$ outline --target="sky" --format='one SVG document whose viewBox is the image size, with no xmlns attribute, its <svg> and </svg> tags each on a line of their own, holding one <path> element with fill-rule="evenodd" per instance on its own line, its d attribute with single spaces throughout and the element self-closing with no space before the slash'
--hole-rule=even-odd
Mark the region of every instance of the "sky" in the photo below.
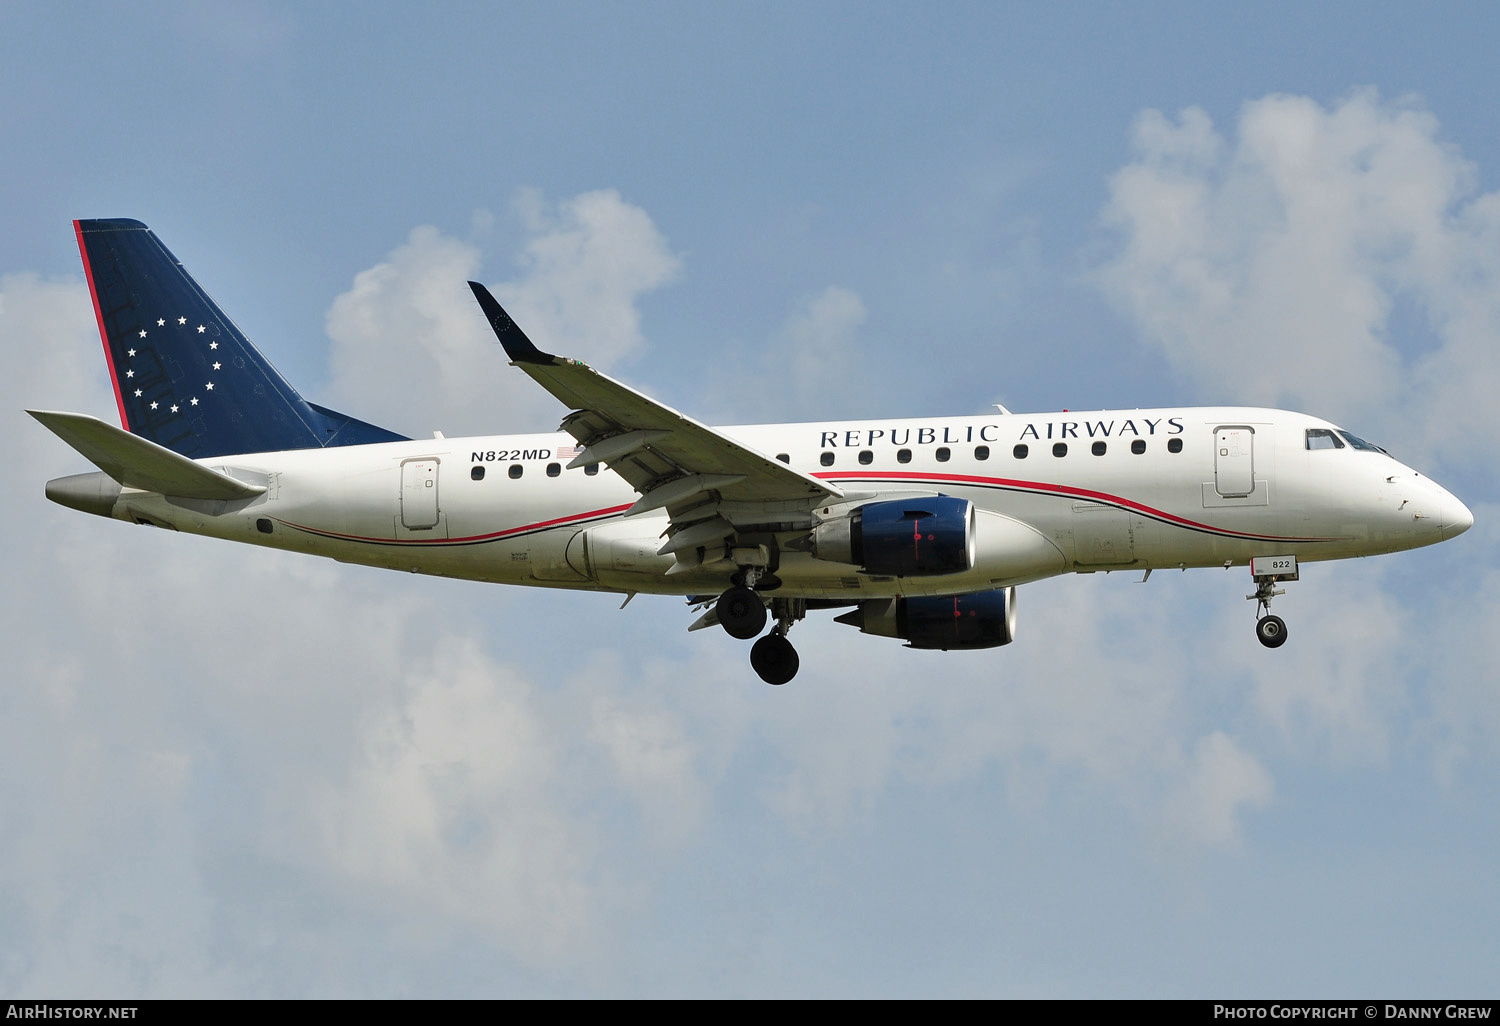
<svg viewBox="0 0 1500 1026">
<path fill-rule="evenodd" d="M 1500 489 L 1492 443 L 1500 427 L 1500 147 L 1493 5 L 1206 4 L 297 4 L 268 1 L 1 4 L 0 424 L 13 462 L 1 485 L 0 992 L 25 997 L 1493 997 L 1500 958 Z M 681 600 L 524 590 L 415 577 L 108 522 L 45 501 L 44 481 L 91 468 L 23 412 L 26 407 L 116 415 L 70 221 L 123 216 L 147 222 L 277 367 L 309 398 L 405 434 L 552 431 L 564 410 L 502 359 L 464 283 L 485 280 L 542 348 L 581 358 L 707 423 L 1241 403 L 1280 405 L 1335 420 L 1444 484 L 1474 510 L 1474 528 L 1444 545 L 1365 561 L 1309 564 L 1276 605 L 1291 638 L 1275 652 L 1256 644 L 1244 571 L 1065 577 L 1021 588 L 1017 642 L 981 653 L 916 652 L 814 615 L 793 632 L 803 670 L 788 687 L 765 687 L 722 631 L 693 632 Z"/>
</svg>

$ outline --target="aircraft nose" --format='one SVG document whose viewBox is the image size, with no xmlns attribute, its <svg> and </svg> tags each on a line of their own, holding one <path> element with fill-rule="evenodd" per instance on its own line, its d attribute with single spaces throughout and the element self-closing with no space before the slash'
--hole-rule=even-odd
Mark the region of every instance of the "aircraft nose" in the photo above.
<svg viewBox="0 0 1500 1026">
<path fill-rule="evenodd" d="M 1473 515 L 1466 505 L 1456 497 L 1444 491 L 1440 515 L 1441 537 L 1445 540 L 1455 537 L 1469 529 L 1473 524 Z"/>
</svg>

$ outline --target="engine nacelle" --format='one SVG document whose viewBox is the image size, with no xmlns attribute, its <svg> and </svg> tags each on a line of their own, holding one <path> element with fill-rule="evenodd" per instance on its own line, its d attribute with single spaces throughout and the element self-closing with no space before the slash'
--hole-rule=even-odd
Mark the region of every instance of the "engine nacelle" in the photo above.
<svg viewBox="0 0 1500 1026">
<path fill-rule="evenodd" d="M 1015 587 L 951 596 L 924 596 L 863 601 L 855 610 L 837 617 L 836 621 L 860 627 L 861 632 L 907 640 L 911 648 L 944 650 L 990 648 L 1008 644 L 1015 639 Z"/>
<path fill-rule="evenodd" d="M 976 547 L 974 506 L 968 500 L 947 496 L 933 496 L 910 499 L 875 502 L 858 507 L 850 515 L 820 524 L 811 533 L 810 550 L 816 558 L 859 566 L 869 574 L 896 576 L 926 576 L 964 572 L 974 567 Z"/>
</svg>

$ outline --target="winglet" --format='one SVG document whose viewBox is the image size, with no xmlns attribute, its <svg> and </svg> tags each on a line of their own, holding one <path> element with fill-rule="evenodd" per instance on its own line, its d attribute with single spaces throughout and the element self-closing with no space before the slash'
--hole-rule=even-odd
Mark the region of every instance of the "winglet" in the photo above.
<svg viewBox="0 0 1500 1026">
<path fill-rule="evenodd" d="M 503 348 L 513 363 L 537 363 L 550 364 L 555 361 L 555 357 L 539 350 L 506 312 L 485 286 L 475 281 L 469 281 L 469 285 Z"/>
</svg>

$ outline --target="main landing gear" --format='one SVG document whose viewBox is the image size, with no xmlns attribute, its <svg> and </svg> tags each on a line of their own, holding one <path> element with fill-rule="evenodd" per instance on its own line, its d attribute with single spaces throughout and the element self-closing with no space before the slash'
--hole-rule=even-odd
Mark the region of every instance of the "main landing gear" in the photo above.
<svg viewBox="0 0 1500 1026">
<path fill-rule="evenodd" d="M 779 624 L 771 632 L 757 641 L 752 647 L 750 657 L 752 667 L 767 684 L 780 685 L 788 682 L 797 674 L 800 664 L 800 659 L 795 649 L 785 636 L 784 630 Z"/>
<path fill-rule="evenodd" d="M 746 640 L 757 637 L 764 628 L 767 620 L 767 609 L 762 599 L 751 587 L 735 586 L 726 590 L 719 598 L 715 606 L 715 614 L 720 624 L 731 636 L 741 640 Z"/>
<path fill-rule="evenodd" d="M 786 636 L 793 624 L 807 614 L 805 600 L 773 598 L 770 602 L 770 615 L 774 615 L 777 624 L 752 646 L 750 657 L 752 667 L 765 683 L 779 686 L 788 682 L 798 673 L 800 658 Z M 771 575 L 750 567 L 741 580 L 721 594 L 714 606 L 714 616 L 727 633 L 740 640 L 748 640 L 761 634 L 769 617 L 766 602 L 756 590 L 757 585 L 769 589 L 781 584 Z"/>
</svg>

